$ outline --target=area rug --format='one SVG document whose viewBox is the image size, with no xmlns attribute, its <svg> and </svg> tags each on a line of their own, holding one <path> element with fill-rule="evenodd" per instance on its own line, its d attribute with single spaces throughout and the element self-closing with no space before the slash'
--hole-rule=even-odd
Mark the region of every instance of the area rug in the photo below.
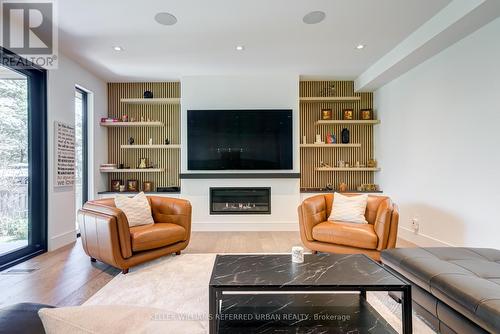
<svg viewBox="0 0 500 334">
<path fill-rule="evenodd" d="M 188 319 L 199 319 L 205 322 L 203 327 L 208 328 L 208 285 L 216 254 L 184 254 L 179 256 L 169 256 L 135 267 L 127 275 L 119 274 L 87 301 L 83 305 L 128 305 L 150 307 L 161 309 L 168 313 L 184 314 Z M 389 297 L 386 292 L 367 293 L 368 302 L 399 332 L 401 331 L 401 306 Z M 421 319 L 414 315 L 413 320 L 413 332 L 417 334 L 436 333 L 425 324 Z"/>
</svg>

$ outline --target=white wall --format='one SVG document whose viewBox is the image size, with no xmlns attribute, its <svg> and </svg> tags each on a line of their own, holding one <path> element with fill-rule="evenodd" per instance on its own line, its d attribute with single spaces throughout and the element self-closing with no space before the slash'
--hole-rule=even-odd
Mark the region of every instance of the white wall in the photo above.
<svg viewBox="0 0 500 334">
<path fill-rule="evenodd" d="M 401 225 L 400 236 L 423 245 L 443 244 L 500 248 L 500 204 L 500 178 L 498 172 L 500 164 L 500 132 L 498 128 L 500 121 L 500 42 L 500 18 L 496 20 L 375 92 L 375 105 L 382 123 L 376 130 L 375 137 L 377 154 L 382 170 L 377 181 L 400 206 L 401 214 Z M 410 231 L 409 220 L 412 216 L 419 218 L 420 230 L 418 236 Z"/>
<path fill-rule="evenodd" d="M 300 179 L 182 179 L 181 184 L 181 197 L 190 200 L 193 206 L 193 230 L 298 230 L 296 208 L 300 201 Z M 186 129 L 188 109 L 293 109 L 293 127 L 294 157 L 293 170 L 285 171 L 267 171 L 271 172 L 292 172 L 296 173 L 300 172 L 299 139 L 299 116 L 298 101 L 299 75 L 271 75 L 248 76 L 189 76 L 181 79 L 181 141 L 182 145 L 181 156 L 181 173 L 187 173 L 187 133 Z M 271 187 L 271 197 L 272 215 L 237 215 L 225 216 L 209 214 L 209 188 L 214 186 L 233 187 Z"/>
<path fill-rule="evenodd" d="M 105 82 L 93 75 L 71 60 L 60 53 L 59 58 L 59 68 L 48 72 L 48 163 L 48 247 L 50 251 L 74 241 L 76 237 L 75 228 L 75 192 L 74 187 L 54 188 L 54 122 L 58 121 L 74 125 L 75 86 L 79 86 L 84 89 L 90 91 L 88 125 L 89 123 L 89 198 L 94 198 L 98 190 L 106 189 L 105 178 L 100 175 L 98 168 L 94 168 L 107 160 L 107 137 L 105 129 L 101 129 L 99 125 L 99 118 L 107 115 L 107 90 Z"/>
</svg>

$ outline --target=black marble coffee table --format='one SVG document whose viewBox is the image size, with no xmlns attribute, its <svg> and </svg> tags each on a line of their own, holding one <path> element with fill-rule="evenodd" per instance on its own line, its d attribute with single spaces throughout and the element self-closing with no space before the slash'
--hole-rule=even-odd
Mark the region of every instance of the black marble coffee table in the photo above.
<svg viewBox="0 0 500 334">
<path fill-rule="evenodd" d="M 291 263 L 291 255 L 217 255 L 209 285 L 210 333 L 365 333 L 397 333 L 366 301 L 366 291 L 402 291 L 402 314 L 403 334 L 412 333 L 411 285 L 397 277 L 376 262 L 364 255 L 321 254 L 317 255 L 305 255 L 304 264 Z"/>
</svg>

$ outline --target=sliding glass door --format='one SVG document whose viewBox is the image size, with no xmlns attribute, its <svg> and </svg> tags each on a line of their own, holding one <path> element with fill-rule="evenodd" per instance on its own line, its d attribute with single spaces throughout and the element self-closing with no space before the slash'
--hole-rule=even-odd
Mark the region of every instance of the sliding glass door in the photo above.
<svg viewBox="0 0 500 334">
<path fill-rule="evenodd" d="M 40 253 L 46 250 L 46 161 L 45 157 L 46 149 L 46 82 L 46 75 L 44 71 L 34 67 L 17 68 L 8 64 L 15 64 L 14 60 L 18 56 L 0 48 L 1 63 L 0 68 L 0 268 L 12 265 L 26 258 Z"/>
</svg>

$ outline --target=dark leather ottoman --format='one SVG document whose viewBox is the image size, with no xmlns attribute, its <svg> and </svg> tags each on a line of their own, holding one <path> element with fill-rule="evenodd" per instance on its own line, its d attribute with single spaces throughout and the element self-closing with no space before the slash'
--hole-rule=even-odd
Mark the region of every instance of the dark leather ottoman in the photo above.
<svg viewBox="0 0 500 334">
<path fill-rule="evenodd" d="M 495 249 L 471 248 L 437 247 L 439 248 L 401 248 L 382 251 L 381 258 L 384 265 L 399 273 L 412 283 L 412 294 L 415 310 L 441 333 L 500 333 L 500 251 Z"/>
<path fill-rule="evenodd" d="M 42 308 L 53 308 L 53 306 L 40 304 L 24 303 L 21 303 L 12 305 L 0 307 L 0 334 L 46 334 L 42 323 L 38 315 L 38 311 Z"/>
</svg>

